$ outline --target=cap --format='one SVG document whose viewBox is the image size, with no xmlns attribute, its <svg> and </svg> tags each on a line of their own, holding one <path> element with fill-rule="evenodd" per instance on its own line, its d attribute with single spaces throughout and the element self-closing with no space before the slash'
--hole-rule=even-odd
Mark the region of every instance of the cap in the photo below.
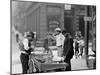
<svg viewBox="0 0 100 75">
<path fill-rule="evenodd" d="M 24 37 L 28 37 L 27 36 L 29 33 L 30 32 L 25 32 L 24 35 Z"/>
<path fill-rule="evenodd" d="M 60 28 L 56 28 L 55 31 L 61 31 L 61 29 Z"/>
</svg>

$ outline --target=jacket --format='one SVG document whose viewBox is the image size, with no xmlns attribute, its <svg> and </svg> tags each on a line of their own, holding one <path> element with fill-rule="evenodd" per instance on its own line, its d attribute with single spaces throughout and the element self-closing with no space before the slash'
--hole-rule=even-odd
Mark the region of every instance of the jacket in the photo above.
<svg viewBox="0 0 100 75">
<path fill-rule="evenodd" d="M 71 38 L 65 38 L 64 45 L 63 49 L 64 48 L 63 52 L 63 56 L 65 56 L 65 61 L 67 61 L 67 59 L 71 59 L 72 58 L 74 54 L 73 45 L 73 39 Z"/>
</svg>

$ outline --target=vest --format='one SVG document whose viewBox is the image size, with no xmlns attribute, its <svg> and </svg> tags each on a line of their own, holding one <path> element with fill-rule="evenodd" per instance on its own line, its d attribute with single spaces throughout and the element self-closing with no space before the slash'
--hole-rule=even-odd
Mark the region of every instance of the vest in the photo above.
<svg viewBox="0 0 100 75">
<path fill-rule="evenodd" d="M 24 49 L 24 46 L 22 42 L 19 43 L 19 48 L 21 51 L 25 51 L 26 53 L 30 54 L 32 50 L 31 45 L 32 40 L 29 40 L 28 47 L 29 45 L 29 49 L 27 50 Z"/>
</svg>

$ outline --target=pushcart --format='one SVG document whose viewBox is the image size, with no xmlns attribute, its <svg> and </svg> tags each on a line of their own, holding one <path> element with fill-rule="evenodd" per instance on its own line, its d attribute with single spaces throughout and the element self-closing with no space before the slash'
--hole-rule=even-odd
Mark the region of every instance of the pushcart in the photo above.
<svg viewBox="0 0 100 75">
<path fill-rule="evenodd" d="M 46 59 L 49 58 L 49 60 L 51 59 L 47 56 L 50 56 L 45 54 L 39 55 L 41 54 L 38 55 L 32 54 L 30 55 L 29 66 L 29 73 L 36 73 L 34 72 L 39 73 L 43 72 L 43 73 L 48 71 L 52 71 L 57 69 L 61 69 L 65 70 L 65 68 L 69 65 L 67 63 L 63 62 L 59 63 L 51 61 L 46 62 L 48 59 Z M 46 58 L 45 58 L 45 57 L 46 57 Z"/>
</svg>

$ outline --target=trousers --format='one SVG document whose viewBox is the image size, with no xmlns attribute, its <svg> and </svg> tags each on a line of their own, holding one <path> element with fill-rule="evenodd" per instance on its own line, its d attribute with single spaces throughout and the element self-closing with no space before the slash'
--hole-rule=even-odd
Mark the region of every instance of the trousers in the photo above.
<svg viewBox="0 0 100 75">
<path fill-rule="evenodd" d="M 65 70 L 66 71 L 71 71 L 71 59 L 67 59 L 63 60 L 67 63 L 68 63 L 68 65 Z"/>
<path fill-rule="evenodd" d="M 20 57 L 22 65 L 22 72 L 23 74 L 27 74 L 27 72 L 29 68 L 28 63 L 29 59 L 29 55 L 27 54 L 21 53 Z"/>
<path fill-rule="evenodd" d="M 63 48 L 60 46 L 57 47 L 58 52 L 58 56 L 61 57 L 62 57 L 63 52 Z"/>
</svg>

